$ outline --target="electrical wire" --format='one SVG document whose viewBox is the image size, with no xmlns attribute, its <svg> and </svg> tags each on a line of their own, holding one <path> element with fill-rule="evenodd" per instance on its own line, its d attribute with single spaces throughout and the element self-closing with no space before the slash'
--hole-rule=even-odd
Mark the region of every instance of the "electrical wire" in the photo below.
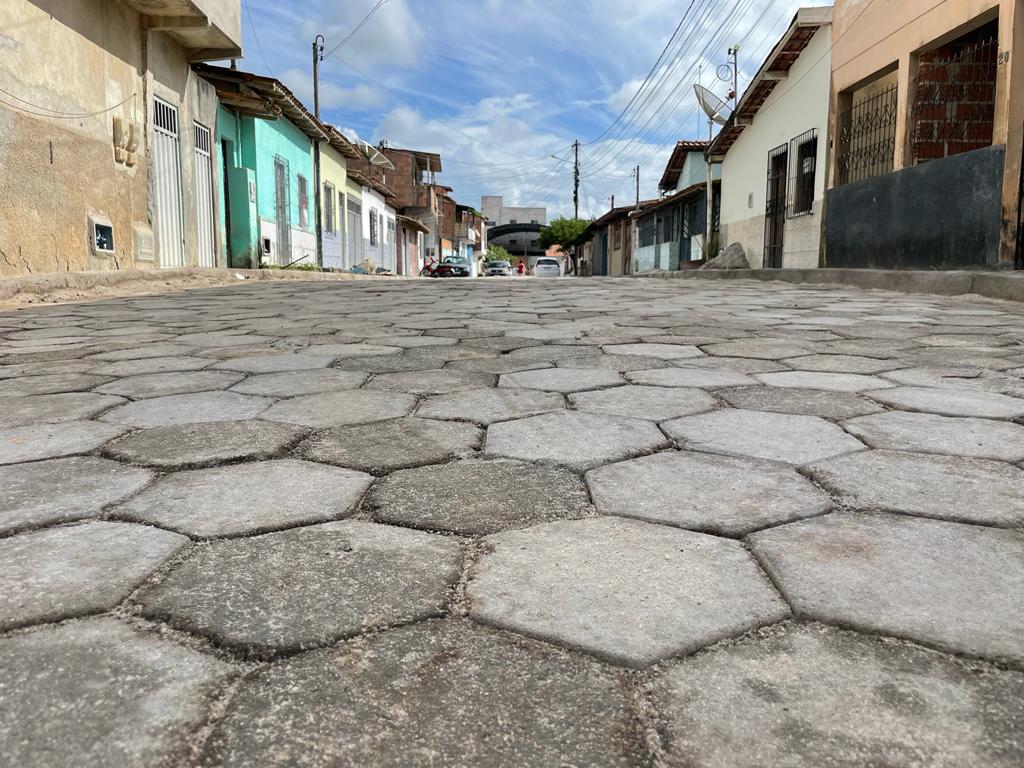
<svg viewBox="0 0 1024 768">
<path fill-rule="evenodd" d="M 274 71 L 270 66 L 261 45 L 253 18 L 249 0 L 241 0 L 244 4 L 250 27 L 258 51 L 265 67 L 267 71 L 271 76 L 276 78 Z"/>
<path fill-rule="evenodd" d="M 100 110 L 84 113 L 70 113 L 52 109 L 44 106 L 35 104 L 19 97 L 1 88 L 0 92 L 34 109 L 30 109 L 0 99 L 1 103 L 12 109 L 36 116 L 43 117 L 72 120 L 86 118 L 108 113 L 122 106 L 129 101 L 136 97 L 137 93 L 133 93 L 118 103 Z"/>
<path fill-rule="evenodd" d="M 322 54 L 321 58 L 325 55 L 332 55 L 356 35 L 369 21 L 380 8 L 388 2 L 388 0 L 379 0 L 357 25 L 350 32 L 344 39 L 325 54 Z"/>
</svg>

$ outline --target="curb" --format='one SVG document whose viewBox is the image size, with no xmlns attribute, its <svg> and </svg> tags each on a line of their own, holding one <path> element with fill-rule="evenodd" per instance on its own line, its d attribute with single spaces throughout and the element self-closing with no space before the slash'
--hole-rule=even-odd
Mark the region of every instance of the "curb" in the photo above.
<svg viewBox="0 0 1024 768">
<path fill-rule="evenodd" d="M 995 299 L 1024 302 L 1024 272 L 920 271 L 906 271 L 861 269 L 764 269 L 659 271 L 638 274 L 634 277 L 650 279 L 740 279 L 784 282 L 809 285 L 836 284 L 868 289 L 951 296 L 974 295 Z"/>
</svg>

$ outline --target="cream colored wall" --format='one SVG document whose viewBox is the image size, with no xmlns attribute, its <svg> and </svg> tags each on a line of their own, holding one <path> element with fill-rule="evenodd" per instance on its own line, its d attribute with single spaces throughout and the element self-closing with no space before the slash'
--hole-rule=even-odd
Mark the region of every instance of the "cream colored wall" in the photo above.
<svg viewBox="0 0 1024 768">
<path fill-rule="evenodd" d="M 822 202 L 824 196 L 830 77 L 829 49 L 831 44 L 831 33 L 827 26 L 818 30 L 792 68 L 787 78 L 778 84 L 754 118 L 752 125 L 746 128 L 730 149 L 722 164 L 721 218 L 722 246 L 740 241 L 751 264 L 757 266 L 762 263 L 764 250 L 764 225 L 767 191 L 767 159 L 769 151 L 812 129 L 818 129 L 818 138 L 813 211 L 787 220 L 785 233 L 783 267 L 817 266 Z"/>
<path fill-rule="evenodd" d="M 344 237 L 347 221 L 347 217 L 339 202 L 342 196 L 346 195 L 347 189 L 347 164 L 345 158 L 328 144 L 321 142 L 321 179 L 323 184 L 330 184 L 335 188 L 334 202 L 336 217 L 336 227 L 340 235 Z M 322 206 L 326 212 L 326 200 L 321 191 L 321 198 Z M 326 221 L 326 214 L 324 212 L 324 221 Z"/>
</svg>

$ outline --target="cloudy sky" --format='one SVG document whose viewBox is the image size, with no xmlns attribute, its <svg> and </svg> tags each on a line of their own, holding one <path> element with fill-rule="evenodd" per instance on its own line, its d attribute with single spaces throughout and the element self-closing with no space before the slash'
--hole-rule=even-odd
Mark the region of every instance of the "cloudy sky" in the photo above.
<svg viewBox="0 0 1024 768">
<path fill-rule="evenodd" d="M 386 0 L 360 30 L 323 62 L 321 69 L 321 106 L 324 119 L 366 140 L 442 153 L 444 170 L 440 180 L 453 187 L 458 201 L 477 206 L 481 194 L 503 194 L 508 204 L 547 205 L 552 216 L 572 211 L 572 141 L 582 142 L 581 216 L 597 216 L 608 208 L 611 194 L 621 203 L 635 197 L 632 167 L 641 165 L 641 195 L 651 198 L 675 140 L 706 136 L 691 89 L 697 78 L 724 98 L 731 85 L 716 79 L 715 69 L 726 61 L 729 46 L 740 43 L 740 93 L 801 5 L 825 4 L 823 0 L 428 0 Z M 325 35 L 327 51 L 341 43 L 380 0 L 243 0 L 244 68 L 280 78 L 312 107 L 311 42 L 316 33 Z M 653 73 L 646 87 L 637 95 L 648 73 Z"/>
</svg>

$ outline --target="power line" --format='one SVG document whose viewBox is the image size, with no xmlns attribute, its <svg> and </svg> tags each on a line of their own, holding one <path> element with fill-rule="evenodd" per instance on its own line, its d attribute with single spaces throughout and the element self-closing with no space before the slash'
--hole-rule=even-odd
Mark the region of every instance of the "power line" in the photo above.
<svg viewBox="0 0 1024 768">
<path fill-rule="evenodd" d="M 0 92 L 33 109 L 23 107 L 0 99 L 0 103 L 4 104 L 12 109 L 36 116 L 43 117 L 72 120 L 96 116 L 110 112 L 120 107 L 138 95 L 133 93 L 118 103 L 100 110 L 84 113 L 70 113 L 35 104 L 19 97 L 1 88 Z"/>
<path fill-rule="evenodd" d="M 276 78 L 274 71 L 270 66 L 261 45 L 253 18 L 250 5 L 248 0 L 243 0 L 251 31 L 258 51 L 266 69 L 271 76 Z"/>
<path fill-rule="evenodd" d="M 331 55 L 347 43 L 359 30 L 363 28 L 373 16 L 389 0 L 379 0 L 342 41 L 332 48 L 326 55 Z"/>
</svg>

